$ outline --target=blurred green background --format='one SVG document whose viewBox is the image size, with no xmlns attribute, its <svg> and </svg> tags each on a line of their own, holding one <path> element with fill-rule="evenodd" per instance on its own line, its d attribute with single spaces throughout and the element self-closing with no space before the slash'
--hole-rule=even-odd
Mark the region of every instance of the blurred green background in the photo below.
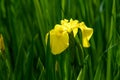
<svg viewBox="0 0 120 80">
<path fill-rule="evenodd" d="M 5 51 L 0 53 L 0 80 L 120 80 L 120 0 L 0 0 L 0 34 L 2 34 L 4 38 L 5 47 Z M 80 47 L 74 48 L 75 44 L 70 48 L 65 51 L 61 54 L 56 56 L 51 54 L 49 47 L 45 45 L 45 34 L 53 28 L 55 24 L 59 24 L 61 19 L 71 19 L 75 20 L 76 19 L 80 21 L 84 21 L 87 26 L 94 29 L 94 33 L 90 41 L 90 48 L 84 48 Z"/>
</svg>

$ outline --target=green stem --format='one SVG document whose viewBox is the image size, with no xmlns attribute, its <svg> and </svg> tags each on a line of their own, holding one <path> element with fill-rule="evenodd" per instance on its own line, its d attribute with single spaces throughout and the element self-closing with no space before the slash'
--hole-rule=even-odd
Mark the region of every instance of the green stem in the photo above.
<svg viewBox="0 0 120 80">
<path fill-rule="evenodd" d="M 107 71 L 106 80 L 111 80 L 111 53 L 112 52 L 108 51 L 107 58 Z"/>
<path fill-rule="evenodd" d="M 89 72 L 90 80 L 93 80 L 93 76 L 92 67 L 91 60 L 91 56 L 89 56 L 88 63 L 89 68 Z"/>
</svg>

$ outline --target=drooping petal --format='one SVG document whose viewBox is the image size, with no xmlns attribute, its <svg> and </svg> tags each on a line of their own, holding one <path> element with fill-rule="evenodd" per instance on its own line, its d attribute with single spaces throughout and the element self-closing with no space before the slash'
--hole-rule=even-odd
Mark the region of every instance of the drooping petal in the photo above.
<svg viewBox="0 0 120 80">
<path fill-rule="evenodd" d="M 50 31 L 50 43 L 51 51 L 54 55 L 62 53 L 62 52 L 68 48 L 69 44 L 69 36 L 67 32 L 68 31 L 65 31 L 63 27 L 59 25 L 56 25 L 54 29 Z"/>
<path fill-rule="evenodd" d="M 93 33 L 93 29 L 92 28 L 88 28 L 84 23 L 85 22 L 81 22 L 80 25 L 79 29 L 80 28 L 82 32 L 82 39 L 83 47 L 89 47 L 90 45 L 89 41 Z"/>
</svg>

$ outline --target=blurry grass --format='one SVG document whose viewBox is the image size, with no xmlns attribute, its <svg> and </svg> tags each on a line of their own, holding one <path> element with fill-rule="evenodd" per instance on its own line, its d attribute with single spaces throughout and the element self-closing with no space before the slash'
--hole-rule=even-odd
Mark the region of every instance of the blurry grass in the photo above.
<svg viewBox="0 0 120 80">
<path fill-rule="evenodd" d="M 120 58 L 119 60 L 120 54 L 120 0 L 32 0 L 34 1 L 26 0 L 0 0 L 0 33 L 3 35 L 6 49 L 4 53 L 0 53 L 0 80 L 23 80 L 21 79 L 28 80 L 77 80 L 75 79 L 82 80 L 120 80 Z M 80 21 L 84 21 L 88 27 L 92 27 L 94 30 L 94 34 L 90 41 L 91 47 L 87 49 L 81 47 L 78 39 L 76 38 L 71 45 L 75 45 L 69 48 L 61 54 L 56 56 L 52 55 L 50 51 L 49 45 L 47 46 L 45 45 L 45 41 L 44 39 L 47 32 L 54 27 L 55 24 L 60 23 L 60 20 L 65 18 L 68 19 L 72 18 Z M 77 45 L 77 48 L 73 47 Z"/>
</svg>

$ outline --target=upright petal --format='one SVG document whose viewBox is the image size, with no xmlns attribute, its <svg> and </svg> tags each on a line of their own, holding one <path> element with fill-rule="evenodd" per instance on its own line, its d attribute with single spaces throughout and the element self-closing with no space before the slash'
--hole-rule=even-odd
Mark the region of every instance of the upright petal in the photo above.
<svg viewBox="0 0 120 80">
<path fill-rule="evenodd" d="M 75 37 L 78 31 L 79 23 L 78 22 L 80 21 L 76 20 L 70 19 L 70 21 L 69 21 L 65 19 L 63 20 L 61 20 L 61 22 L 62 26 L 66 28 L 67 32 L 71 33 L 69 32 L 73 31 L 74 37 Z"/>
<path fill-rule="evenodd" d="M 63 25 L 69 22 L 68 21 L 67 19 L 63 19 L 65 20 L 61 20 L 61 25 Z"/>
</svg>

